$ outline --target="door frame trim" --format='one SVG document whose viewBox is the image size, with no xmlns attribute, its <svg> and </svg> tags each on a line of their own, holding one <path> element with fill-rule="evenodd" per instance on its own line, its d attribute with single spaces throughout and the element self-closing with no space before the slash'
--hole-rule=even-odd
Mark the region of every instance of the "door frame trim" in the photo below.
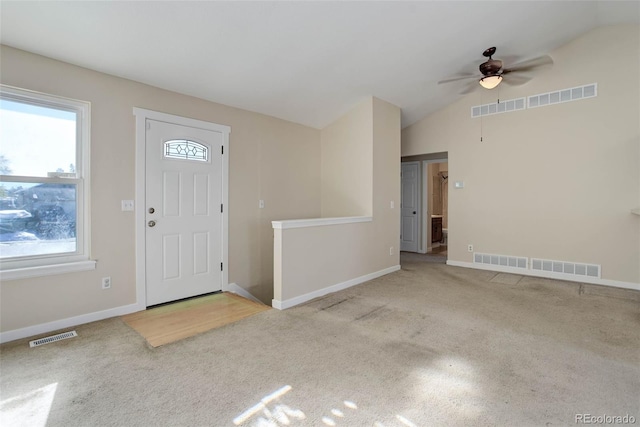
<svg viewBox="0 0 640 427">
<path fill-rule="evenodd" d="M 231 127 L 210 122 L 134 107 L 133 112 L 136 124 L 135 133 L 135 235 L 136 247 L 135 251 L 136 257 L 135 265 L 136 271 L 136 305 L 139 310 L 147 309 L 146 300 L 146 238 L 145 234 L 146 180 L 146 123 L 147 119 L 223 133 L 222 180 L 222 202 L 224 206 L 222 214 L 222 261 L 224 266 L 221 283 L 223 292 L 228 290 L 228 209 L 229 138 Z"/>
</svg>

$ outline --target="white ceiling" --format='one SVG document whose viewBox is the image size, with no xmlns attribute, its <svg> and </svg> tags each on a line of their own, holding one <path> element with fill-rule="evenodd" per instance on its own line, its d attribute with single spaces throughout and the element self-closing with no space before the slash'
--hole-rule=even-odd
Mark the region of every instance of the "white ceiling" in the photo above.
<svg viewBox="0 0 640 427">
<path fill-rule="evenodd" d="M 460 84 L 436 85 L 442 78 L 465 72 L 474 72 L 483 60 L 482 51 L 491 46 L 497 46 L 499 59 L 523 60 L 548 53 L 573 38 L 598 26 L 614 23 L 639 21 L 640 3 L 611 1 L 443 2 L 214 2 L 210 1 L 30 2 L 1 0 L 0 38 L 3 44 L 103 72 L 220 103 L 277 117 L 321 129 L 346 112 L 366 96 L 372 95 L 401 107 L 404 127 L 459 98 Z"/>
</svg>

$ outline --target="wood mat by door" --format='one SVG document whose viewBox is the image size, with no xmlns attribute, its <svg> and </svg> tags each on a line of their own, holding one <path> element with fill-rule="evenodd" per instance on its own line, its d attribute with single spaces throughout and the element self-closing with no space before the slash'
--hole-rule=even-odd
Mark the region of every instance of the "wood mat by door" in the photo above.
<svg viewBox="0 0 640 427">
<path fill-rule="evenodd" d="M 183 339 L 245 318 L 269 309 L 270 307 L 250 300 L 229 292 L 224 292 L 178 302 L 153 308 L 143 311 L 122 316 L 123 321 L 145 338 L 151 346 L 156 347 Z"/>
</svg>

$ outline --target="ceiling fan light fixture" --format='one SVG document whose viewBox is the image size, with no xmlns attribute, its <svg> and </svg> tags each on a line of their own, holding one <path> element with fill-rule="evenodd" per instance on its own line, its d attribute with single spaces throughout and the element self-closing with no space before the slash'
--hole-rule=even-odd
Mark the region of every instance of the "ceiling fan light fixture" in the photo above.
<svg viewBox="0 0 640 427">
<path fill-rule="evenodd" d="M 501 75 L 495 75 L 491 76 L 486 76 L 479 80 L 479 83 L 483 88 L 488 89 L 492 89 L 499 85 L 503 78 Z"/>
</svg>

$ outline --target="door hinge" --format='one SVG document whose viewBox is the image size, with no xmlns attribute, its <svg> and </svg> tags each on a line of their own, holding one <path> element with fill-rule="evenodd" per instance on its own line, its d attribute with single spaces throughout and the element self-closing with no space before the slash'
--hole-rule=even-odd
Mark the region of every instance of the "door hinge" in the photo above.
<svg viewBox="0 0 640 427">
<path fill-rule="evenodd" d="M 221 153 L 223 156 L 224 152 L 224 146 L 221 146 Z"/>
<path fill-rule="evenodd" d="M 221 213 L 223 213 L 223 204 L 221 204 Z"/>
<path fill-rule="evenodd" d="M 220 263 L 221 271 L 223 271 L 223 263 L 222 262 Z"/>
<path fill-rule="evenodd" d="M 150 130 L 151 126 L 150 120 L 149 122 L 147 119 L 146 124 L 146 129 L 149 130 Z"/>
</svg>

